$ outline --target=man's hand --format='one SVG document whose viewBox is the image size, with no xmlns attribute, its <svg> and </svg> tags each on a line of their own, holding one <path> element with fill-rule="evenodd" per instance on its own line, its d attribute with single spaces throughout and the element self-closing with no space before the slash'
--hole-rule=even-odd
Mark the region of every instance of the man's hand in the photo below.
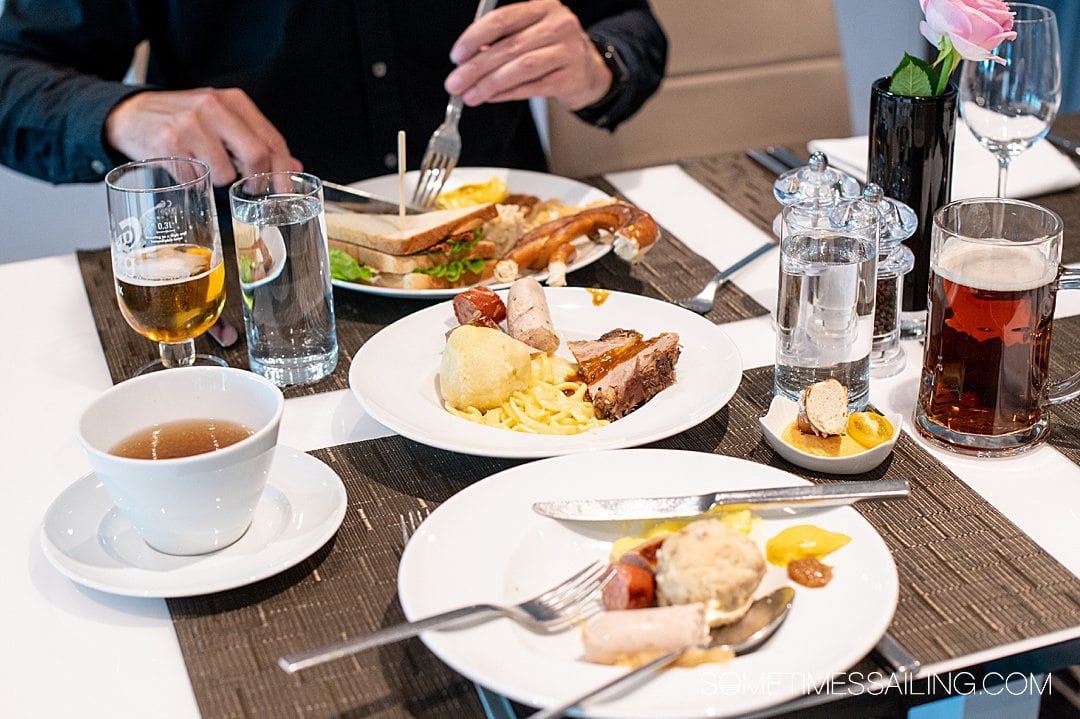
<svg viewBox="0 0 1080 719">
<path fill-rule="evenodd" d="M 283 137 L 242 90 L 202 88 L 188 91 L 146 91 L 128 97 L 111 110 L 105 121 L 105 138 L 113 148 L 133 159 L 167 156 L 193 157 L 209 163 L 213 185 L 223 186 L 238 178 L 237 170 L 244 175 L 273 171 L 300 171 L 302 164 L 291 156 Z"/>
<path fill-rule="evenodd" d="M 601 56 L 583 30 L 576 15 L 557 0 L 532 0 L 497 8 L 470 25 L 458 39 L 451 51 L 451 59 L 459 66 L 446 78 L 445 87 L 449 93 L 462 95 L 466 105 L 474 106 L 483 103 L 525 99 L 536 96 L 552 97 L 569 110 L 577 110 L 599 101 L 611 87 L 612 75 Z"/>
</svg>

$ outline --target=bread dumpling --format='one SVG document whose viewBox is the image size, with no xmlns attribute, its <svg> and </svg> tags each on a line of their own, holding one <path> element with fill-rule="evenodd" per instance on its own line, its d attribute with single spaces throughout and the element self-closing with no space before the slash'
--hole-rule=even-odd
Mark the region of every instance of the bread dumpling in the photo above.
<svg viewBox="0 0 1080 719">
<path fill-rule="evenodd" d="M 711 519 L 692 522 L 665 539 L 657 552 L 656 584 L 659 604 L 663 606 L 696 603 L 703 603 L 706 608 L 706 619 L 711 627 L 738 621 L 752 604 L 754 594 L 766 571 L 765 561 L 757 545 L 743 534 L 729 527 L 719 520 Z"/>
<path fill-rule="evenodd" d="M 528 389 L 531 379 L 531 348 L 496 329 L 466 325 L 456 328 L 450 335 L 443 351 L 439 379 L 440 393 L 444 401 L 456 409 L 464 411 L 470 406 L 485 411 L 501 405 L 516 391 Z"/>
<path fill-rule="evenodd" d="M 810 385 L 800 394 L 798 405 L 798 428 L 801 432 L 822 437 L 837 436 L 844 434 L 847 428 L 848 408 L 848 389 L 834 378 Z"/>
</svg>

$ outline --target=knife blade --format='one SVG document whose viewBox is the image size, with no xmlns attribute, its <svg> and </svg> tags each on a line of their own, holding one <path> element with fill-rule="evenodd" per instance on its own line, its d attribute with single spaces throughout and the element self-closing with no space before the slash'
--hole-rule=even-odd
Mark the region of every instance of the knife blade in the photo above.
<svg viewBox="0 0 1080 719">
<path fill-rule="evenodd" d="M 1080 142 L 1074 141 L 1052 133 L 1046 135 L 1047 140 L 1061 151 L 1075 160 L 1080 159 Z"/>
<path fill-rule="evenodd" d="M 398 214 L 398 203 L 394 201 L 374 195 L 368 192 L 324 180 L 323 184 L 324 192 L 324 201 L 331 203 L 349 211 L 367 214 Z M 406 204 L 406 214 L 420 214 L 422 210 Z"/>
<path fill-rule="evenodd" d="M 744 153 L 762 167 L 775 175 L 779 175 L 785 172 L 790 168 L 771 156 L 762 149 L 754 148 L 749 148 Z"/>
<path fill-rule="evenodd" d="M 847 505 L 861 500 L 903 498 L 910 493 L 908 480 L 885 480 L 837 482 L 828 484 L 727 491 L 686 496 L 564 500 L 535 502 L 532 509 L 537 513 L 558 520 L 598 521 L 661 519 L 699 516 L 718 506 L 731 508 L 766 509 L 791 506 L 814 507 Z"/>
<path fill-rule="evenodd" d="M 784 148 L 779 146 L 769 146 L 765 148 L 765 152 L 771 157 L 788 168 L 792 169 L 804 166 L 808 163 L 791 152 Z"/>
</svg>

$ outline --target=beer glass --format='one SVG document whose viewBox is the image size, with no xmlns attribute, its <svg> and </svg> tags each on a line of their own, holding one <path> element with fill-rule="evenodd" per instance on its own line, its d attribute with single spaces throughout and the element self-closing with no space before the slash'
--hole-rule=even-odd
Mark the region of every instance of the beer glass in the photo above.
<svg viewBox="0 0 1080 719">
<path fill-rule="evenodd" d="M 1048 372 L 1052 325 L 1057 289 L 1080 289 L 1080 270 L 1060 268 L 1063 223 L 1055 213 L 1031 203 L 1005 199 L 970 199 L 950 203 L 935 213 L 932 234 L 928 324 L 919 396 L 913 422 L 922 436 L 952 451 L 983 456 L 1004 456 L 1022 452 L 1045 440 L 1049 432 L 1049 406 L 1080 396 L 1080 374 L 1057 384 L 1050 383 Z"/>
<path fill-rule="evenodd" d="M 196 355 L 194 340 L 216 322 L 225 304 L 225 270 L 208 165 L 198 160 L 183 158 L 157 158 L 123 164 L 108 173 L 106 180 L 113 268 L 119 308 L 128 323 L 138 334 L 158 343 L 160 358 L 137 370 L 136 375 L 160 369 L 205 364 L 227 365 L 223 360 L 209 355 Z"/>
</svg>

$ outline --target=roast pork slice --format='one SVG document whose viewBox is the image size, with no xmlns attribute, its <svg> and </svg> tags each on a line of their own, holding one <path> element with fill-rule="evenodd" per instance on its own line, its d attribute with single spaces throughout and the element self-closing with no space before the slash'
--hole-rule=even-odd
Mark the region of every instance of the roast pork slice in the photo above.
<svg viewBox="0 0 1080 719">
<path fill-rule="evenodd" d="M 567 345 L 579 363 L 579 372 L 588 385 L 590 398 L 598 415 L 603 418 L 613 420 L 623 417 L 675 382 L 675 366 L 680 352 L 677 333 L 663 333 L 652 339 L 643 341 L 639 332 L 619 329 L 607 333 L 597 340 L 571 342 Z"/>
</svg>

